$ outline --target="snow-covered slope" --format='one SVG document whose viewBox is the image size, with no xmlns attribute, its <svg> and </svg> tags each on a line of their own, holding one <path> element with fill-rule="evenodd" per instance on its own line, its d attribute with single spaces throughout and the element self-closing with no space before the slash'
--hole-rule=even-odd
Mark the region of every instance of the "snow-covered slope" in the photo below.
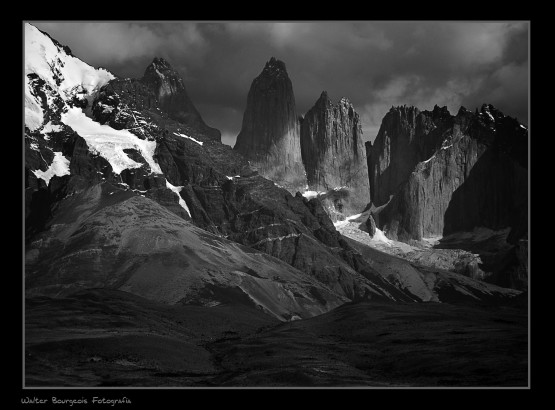
<svg viewBox="0 0 555 410">
<path fill-rule="evenodd" d="M 61 98 L 68 102 L 76 93 L 91 95 L 110 80 L 115 78 L 113 74 L 106 70 L 94 68 L 66 52 L 62 46 L 55 44 L 52 39 L 32 25 L 28 23 L 25 26 L 25 73 L 26 79 L 29 74 L 36 74 L 51 87 L 59 90 Z M 30 105 L 30 109 L 34 108 L 31 102 Z"/>
<path fill-rule="evenodd" d="M 124 169 L 137 168 L 142 165 L 134 161 L 122 150 L 127 149 L 135 149 L 140 152 L 143 157 L 147 162 L 153 172 L 162 173 L 158 164 L 154 161 L 153 156 L 156 145 L 155 141 L 142 140 L 127 130 L 116 130 L 107 125 L 103 125 L 86 116 L 80 108 L 75 107 L 69 109 L 61 117 L 62 122 L 69 126 L 85 139 L 90 148 L 96 153 L 107 159 L 116 174 L 120 174 Z"/>
<path fill-rule="evenodd" d="M 118 130 L 94 121 L 87 114 L 98 90 L 116 76 L 102 68 L 94 68 L 72 55 L 68 48 L 61 45 L 27 22 L 25 26 L 25 125 L 29 130 L 30 148 L 40 153 L 43 163 L 36 164 L 43 169 L 31 169 L 37 178 L 41 178 L 48 184 L 52 176 L 61 176 L 70 174 L 69 161 L 61 152 L 55 151 L 47 142 L 50 138 L 50 133 L 63 131 L 69 127 L 85 140 L 90 152 L 107 160 L 115 174 L 120 174 L 123 170 L 139 168 L 143 165 L 129 157 L 128 150 L 137 151 L 147 163 L 151 173 L 162 174 L 161 170 L 153 157 L 157 142 L 152 140 L 142 139 L 126 129 Z M 54 161 L 48 162 L 40 149 L 51 150 L 54 154 Z M 40 145 L 40 140 L 47 141 Z"/>
</svg>

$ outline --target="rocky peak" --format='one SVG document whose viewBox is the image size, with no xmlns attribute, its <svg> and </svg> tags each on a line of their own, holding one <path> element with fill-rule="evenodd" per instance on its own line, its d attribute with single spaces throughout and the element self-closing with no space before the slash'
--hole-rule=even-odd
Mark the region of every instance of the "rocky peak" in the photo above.
<svg viewBox="0 0 555 410">
<path fill-rule="evenodd" d="M 330 100 L 328 93 L 324 89 L 315 104 L 316 105 L 320 106 L 321 105 L 325 106 L 330 105 L 332 104 L 331 99 Z"/>
<path fill-rule="evenodd" d="M 182 79 L 178 72 L 174 70 L 171 66 L 165 59 L 161 58 L 155 57 L 149 66 L 145 70 L 144 74 L 143 79 L 148 82 L 155 82 L 157 85 L 164 82 L 169 82 L 174 81 L 184 88 L 183 80 Z"/>
<path fill-rule="evenodd" d="M 437 105 L 435 105 L 432 111 L 432 117 L 434 121 L 442 120 L 451 118 L 452 116 L 449 111 L 447 107 L 447 106 L 440 107 Z"/>
<path fill-rule="evenodd" d="M 348 98 L 344 97 L 342 97 L 339 102 L 339 106 L 340 105 L 347 107 L 353 107 L 352 103 L 350 102 Z"/>
<path fill-rule="evenodd" d="M 283 89 L 292 88 L 291 83 L 286 68 L 285 63 L 272 57 L 265 65 L 261 73 L 253 81 L 251 88 L 256 84 L 256 87 L 266 93 L 270 93 L 274 94 L 278 93 L 282 93 Z"/>
<path fill-rule="evenodd" d="M 369 201 L 369 188 L 367 176 L 366 153 L 362 137 L 362 129 L 359 117 L 350 101 L 346 97 L 339 100 L 337 104 L 333 104 L 326 91 L 323 91 L 313 107 L 306 114 L 301 126 L 301 148 L 306 171 L 309 189 L 317 191 L 326 191 L 346 186 L 349 191 L 349 198 L 334 206 L 340 212 L 354 213 L 362 211 Z"/>
<path fill-rule="evenodd" d="M 481 107 L 479 113 L 477 110 L 477 115 L 487 123 L 494 123 L 499 120 L 503 119 L 505 117 L 503 113 L 496 109 L 493 105 L 489 104 L 483 104 Z"/>
<path fill-rule="evenodd" d="M 151 65 L 157 68 L 167 69 L 171 69 L 171 67 L 170 65 L 164 58 L 160 57 L 155 57 L 152 62 Z"/>
<path fill-rule="evenodd" d="M 307 185 L 300 152 L 299 125 L 292 84 L 287 74 L 284 63 L 272 57 L 266 64 L 260 74 L 252 82 L 247 98 L 247 104 L 243 118 L 241 131 L 238 136 L 234 149 L 244 155 L 261 175 L 288 189 L 293 193 Z"/>
<path fill-rule="evenodd" d="M 163 58 L 155 57 L 152 62 L 146 69 L 144 75 L 140 81 L 148 87 L 154 94 L 158 100 L 160 107 L 173 119 L 193 128 L 197 131 L 206 134 L 208 137 L 219 140 L 221 137 L 220 131 L 206 125 L 200 114 L 189 97 L 183 80 L 179 73 Z"/>
<path fill-rule="evenodd" d="M 272 76 L 281 76 L 285 75 L 286 77 L 287 73 L 286 66 L 284 62 L 275 58 L 276 57 L 271 57 L 269 61 L 266 63 L 264 68 L 262 72 L 262 74 Z"/>
<path fill-rule="evenodd" d="M 458 117 L 464 115 L 472 114 L 472 111 L 468 110 L 466 107 L 462 106 L 461 106 L 458 111 L 456 115 L 456 117 Z"/>
</svg>

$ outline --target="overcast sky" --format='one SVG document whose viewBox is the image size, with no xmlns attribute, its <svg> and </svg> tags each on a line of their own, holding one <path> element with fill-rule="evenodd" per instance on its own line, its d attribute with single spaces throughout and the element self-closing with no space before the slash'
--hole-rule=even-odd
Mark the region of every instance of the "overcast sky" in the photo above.
<svg viewBox="0 0 555 410">
<path fill-rule="evenodd" d="M 492 104 L 505 113 L 528 125 L 529 51 L 529 22 L 450 22 L 426 21 L 331 22 L 81 22 L 31 22 L 70 48 L 75 56 L 96 67 L 101 66 L 122 77 L 141 77 L 145 69 L 155 56 L 165 58 L 183 77 L 190 97 L 208 125 L 218 128 L 222 133 L 222 142 L 233 145 L 240 130 L 248 92 L 252 81 L 262 70 L 266 62 L 273 56 L 285 62 L 293 86 L 298 114 L 305 115 L 325 89 L 334 102 L 346 96 L 361 116 L 364 140 L 374 140 L 383 117 L 392 105 L 413 105 L 423 110 L 445 105 L 455 115 L 461 105 L 472 110 L 484 103 Z"/>
</svg>

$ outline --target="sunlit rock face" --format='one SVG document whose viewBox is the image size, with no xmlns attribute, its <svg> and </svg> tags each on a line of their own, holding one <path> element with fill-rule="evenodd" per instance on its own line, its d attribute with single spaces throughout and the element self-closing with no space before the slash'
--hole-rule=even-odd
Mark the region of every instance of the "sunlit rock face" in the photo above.
<svg viewBox="0 0 555 410">
<path fill-rule="evenodd" d="M 299 132 L 295 101 L 292 85 L 283 62 L 272 57 L 266 64 L 260 75 L 253 80 L 247 99 L 247 104 L 242 123 L 242 128 L 238 136 L 234 149 L 244 155 L 261 175 L 273 181 L 293 193 L 304 188 L 306 184 L 305 170 L 302 163 Z"/>
<path fill-rule="evenodd" d="M 479 111 L 473 113 L 462 107 L 455 117 L 450 115 L 446 108 L 435 107 L 433 111 L 420 111 L 413 107 L 402 107 L 392 108 L 385 118 L 369 156 L 370 180 L 373 189 L 372 202 L 377 207 L 387 204 L 381 208 L 376 219 L 377 226 L 385 231 L 389 238 L 405 240 L 448 234 L 459 231 L 471 230 L 475 227 L 485 227 L 496 230 L 508 227 L 513 227 L 516 240 L 525 232 L 527 209 L 527 130 L 515 119 L 504 115 L 492 106 L 484 104 Z"/>
<path fill-rule="evenodd" d="M 306 170 L 309 189 L 318 192 L 341 188 L 347 194 L 337 202 L 338 211 L 348 214 L 361 212 L 370 201 L 370 193 L 365 150 L 360 119 L 353 106 L 347 98 L 342 98 L 337 104 L 333 104 L 325 90 L 314 105 L 305 115 L 301 124 L 301 146 L 304 165 Z"/>
</svg>

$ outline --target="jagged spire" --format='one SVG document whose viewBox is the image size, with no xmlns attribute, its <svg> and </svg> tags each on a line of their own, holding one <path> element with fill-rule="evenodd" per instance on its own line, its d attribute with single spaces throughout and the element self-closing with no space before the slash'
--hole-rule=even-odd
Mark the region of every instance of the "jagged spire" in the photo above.
<svg viewBox="0 0 555 410">
<path fill-rule="evenodd" d="M 272 56 L 268 62 L 266 62 L 263 72 L 274 72 L 281 73 L 281 72 L 285 73 L 287 72 L 285 63 L 282 61 Z"/>
</svg>

